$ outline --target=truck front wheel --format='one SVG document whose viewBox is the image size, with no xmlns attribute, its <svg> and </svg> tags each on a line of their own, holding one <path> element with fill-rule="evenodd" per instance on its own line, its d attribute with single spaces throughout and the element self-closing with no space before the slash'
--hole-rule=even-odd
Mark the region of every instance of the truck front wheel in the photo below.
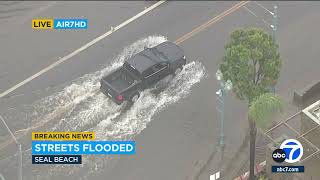
<svg viewBox="0 0 320 180">
<path fill-rule="evenodd" d="M 180 66 L 175 70 L 174 75 L 176 76 L 177 75 L 182 71 L 182 67 Z"/>
</svg>

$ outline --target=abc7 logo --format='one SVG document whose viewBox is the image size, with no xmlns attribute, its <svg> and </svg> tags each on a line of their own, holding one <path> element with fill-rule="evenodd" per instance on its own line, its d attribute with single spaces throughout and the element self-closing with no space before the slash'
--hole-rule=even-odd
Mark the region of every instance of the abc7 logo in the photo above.
<svg viewBox="0 0 320 180">
<path fill-rule="evenodd" d="M 286 158 L 286 154 L 284 150 L 282 149 L 277 149 L 273 151 L 272 156 L 273 160 L 279 163 L 284 162 Z"/>
<path fill-rule="evenodd" d="M 289 140 L 285 140 L 280 146 L 280 149 L 277 149 L 273 151 L 272 156 L 273 160 L 279 163 L 283 162 L 292 163 L 298 162 L 301 158 L 303 154 L 303 148 L 300 142 L 294 139 L 287 139 Z"/>
</svg>

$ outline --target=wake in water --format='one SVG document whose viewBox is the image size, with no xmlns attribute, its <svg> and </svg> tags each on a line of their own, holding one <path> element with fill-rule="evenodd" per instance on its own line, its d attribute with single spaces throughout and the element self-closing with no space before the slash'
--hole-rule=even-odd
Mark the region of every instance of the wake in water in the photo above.
<svg viewBox="0 0 320 180">
<path fill-rule="evenodd" d="M 110 65 L 97 72 L 86 75 L 77 79 L 61 91 L 38 101 L 32 105 L 32 111 L 28 114 L 28 118 L 33 118 L 32 126 L 19 131 L 25 133 L 37 130 L 46 131 L 92 131 L 96 133 L 96 140 L 127 140 L 132 139 L 143 130 L 152 119 L 153 116 L 168 106 L 187 96 L 190 92 L 193 85 L 199 82 L 205 76 L 205 67 L 198 61 L 193 61 L 186 64 L 181 72 L 176 76 L 173 79 L 164 90 L 157 94 L 152 93 L 152 89 L 146 90 L 142 92 L 138 101 L 134 104 L 125 112 L 121 111 L 123 105 L 117 105 L 99 91 L 100 84 L 99 81 L 104 75 L 114 70 L 122 65 L 124 61 L 141 51 L 146 47 L 153 47 L 167 40 L 164 36 L 150 36 L 146 38 L 141 39 L 124 49 L 122 53 L 114 59 Z M 84 177 L 91 172 L 106 168 L 108 166 L 113 167 L 117 159 L 115 158 L 102 156 L 96 157 L 93 162 L 88 156 L 84 156 L 83 161 L 82 168 L 68 165 L 62 166 L 55 166 L 55 168 L 47 169 L 45 175 L 38 171 L 34 174 L 42 174 L 40 179 L 44 179 L 48 178 L 52 175 L 59 174 L 81 174 L 80 177 Z"/>
<path fill-rule="evenodd" d="M 19 116 L 20 121 L 25 121 L 32 120 L 29 124 L 33 125 L 15 132 L 17 136 L 24 136 L 27 132 L 31 132 L 38 128 L 49 131 L 52 130 L 76 130 L 88 124 L 92 123 L 92 119 L 88 119 L 85 117 L 92 116 L 97 111 L 101 112 L 101 110 L 94 108 L 110 107 L 110 100 L 105 97 L 99 92 L 100 80 L 103 76 L 114 70 L 122 65 L 124 61 L 128 59 L 132 56 L 142 51 L 146 47 L 153 47 L 168 40 L 162 36 L 149 36 L 149 37 L 141 39 L 125 48 L 110 64 L 103 69 L 90 74 L 87 74 L 75 80 L 60 91 L 37 101 L 31 105 L 23 108 L 20 112 L 27 111 L 26 113 Z M 13 117 L 17 117 L 16 112 L 8 114 L 8 118 Z M 117 112 L 116 106 L 112 105 L 111 109 L 113 112 Z M 77 118 L 74 114 L 78 112 L 82 112 Z M 104 110 L 110 112 L 107 108 Z M 48 128 L 52 126 L 53 124 L 54 128 Z M 50 126 L 46 124 L 50 122 Z M 111 114 L 109 112 L 105 115 Z M 13 121 L 17 119 L 12 119 Z"/>
<path fill-rule="evenodd" d="M 146 126 L 148 122 L 150 122 L 154 114 L 162 110 L 167 106 L 176 102 L 180 99 L 184 97 L 190 92 L 193 85 L 201 80 L 205 73 L 204 68 L 201 63 L 197 61 L 194 61 L 187 64 L 183 69 L 180 74 L 178 74 L 164 91 L 157 95 L 153 94 L 150 89 L 143 92 L 137 102 L 125 113 L 121 115 L 121 120 L 115 122 L 110 119 L 106 119 L 101 121 L 93 130 L 96 134 L 97 139 L 104 140 L 125 140 L 133 138 L 133 136 L 140 133 Z"/>
</svg>

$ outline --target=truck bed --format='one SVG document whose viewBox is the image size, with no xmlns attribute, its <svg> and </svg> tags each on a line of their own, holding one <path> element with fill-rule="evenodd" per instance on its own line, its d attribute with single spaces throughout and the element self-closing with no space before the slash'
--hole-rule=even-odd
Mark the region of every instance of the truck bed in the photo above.
<svg viewBox="0 0 320 180">
<path fill-rule="evenodd" d="M 113 89 L 118 92 L 120 92 L 126 89 L 131 86 L 134 82 L 135 79 L 134 78 L 128 71 L 123 68 L 121 68 L 112 73 L 108 76 L 104 77 L 103 80 L 108 83 L 111 87 Z"/>
</svg>

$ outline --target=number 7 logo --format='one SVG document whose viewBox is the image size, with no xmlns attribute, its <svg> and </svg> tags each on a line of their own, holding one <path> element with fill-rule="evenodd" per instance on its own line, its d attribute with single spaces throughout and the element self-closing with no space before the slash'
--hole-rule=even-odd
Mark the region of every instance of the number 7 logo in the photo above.
<svg viewBox="0 0 320 180">
<path fill-rule="evenodd" d="M 300 142 L 294 139 L 287 139 L 280 145 L 280 149 L 283 149 L 285 151 L 286 155 L 286 157 L 285 162 L 289 163 L 293 163 L 298 162 L 301 158 L 303 154 L 303 147 Z"/>
</svg>

